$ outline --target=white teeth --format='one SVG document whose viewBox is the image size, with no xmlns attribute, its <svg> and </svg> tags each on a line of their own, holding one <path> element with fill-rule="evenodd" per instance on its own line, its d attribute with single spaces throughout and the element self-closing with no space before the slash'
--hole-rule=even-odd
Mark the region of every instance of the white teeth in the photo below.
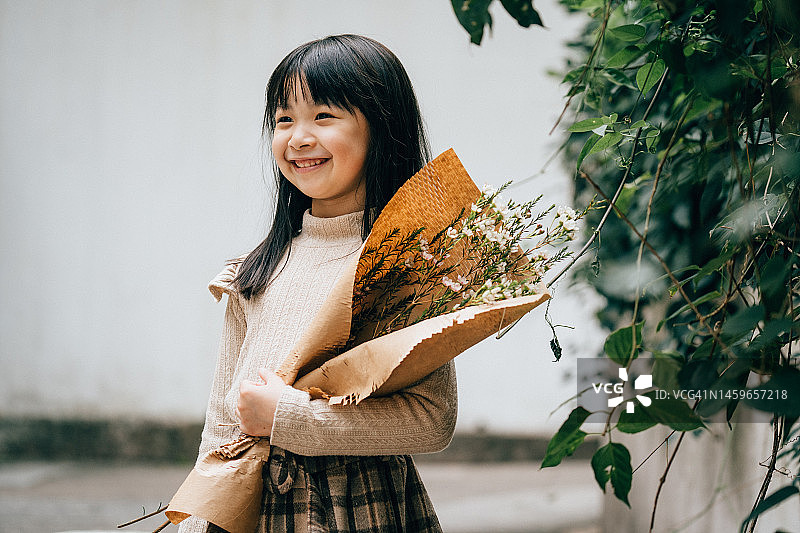
<svg viewBox="0 0 800 533">
<path fill-rule="evenodd" d="M 294 161 L 295 165 L 301 168 L 306 168 L 318 165 L 325 161 L 325 159 L 315 159 L 313 160 L 301 160 L 303 161 L 298 160 Z"/>
</svg>

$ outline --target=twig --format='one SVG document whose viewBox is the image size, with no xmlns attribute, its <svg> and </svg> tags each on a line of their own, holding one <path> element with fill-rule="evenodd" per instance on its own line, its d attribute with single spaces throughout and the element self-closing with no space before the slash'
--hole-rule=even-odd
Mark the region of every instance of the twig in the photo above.
<svg viewBox="0 0 800 533">
<path fill-rule="evenodd" d="M 171 522 L 172 521 L 168 520 L 162 524 L 151 533 L 158 533 L 167 527 Z"/>
<path fill-rule="evenodd" d="M 598 37 L 594 44 L 589 56 L 579 77 L 573 85 L 570 92 L 582 82 L 590 69 L 596 55 L 600 48 L 605 36 L 605 32 L 611 12 L 611 3 L 606 1 L 604 16 L 599 33 Z M 552 135 L 555 130 L 558 126 L 565 115 L 575 94 L 570 94 L 565 105 L 553 126 L 548 135 Z"/>
<path fill-rule="evenodd" d="M 653 180 L 652 189 L 647 204 L 644 228 L 642 234 L 646 238 L 649 232 L 653 201 L 656 193 L 665 164 L 676 141 L 680 130 L 694 102 L 694 98 L 690 98 L 686 106 L 677 123 L 663 155 L 660 160 Z M 637 348 L 636 335 L 636 324 L 641 298 L 640 289 L 641 283 L 640 279 L 641 265 L 644 249 L 644 239 L 640 243 L 637 254 L 637 285 L 631 323 L 631 329 L 632 339 L 628 367 L 633 360 L 635 352 Z"/>
<path fill-rule="evenodd" d="M 777 455 L 780 448 L 780 442 L 782 441 L 784 417 L 774 416 L 773 445 L 769 463 L 767 467 L 767 472 L 760 488 L 758 495 L 751 511 L 755 509 L 766 497 L 767 491 L 772 479 L 773 474 L 776 470 L 776 466 Z M 758 519 L 758 514 L 752 518 L 748 529 L 749 533 L 753 533 Z"/>
<path fill-rule="evenodd" d="M 634 473 L 640 468 L 663 446 L 668 443 L 669 439 L 678 431 L 673 429 L 670 433 L 647 457 L 645 457 L 635 469 L 631 472 Z"/>
<path fill-rule="evenodd" d="M 668 473 L 673 463 L 684 437 L 687 434 L 683 431 L 676 444 L 665 470 L 660 479 L 656 494 L 654 500 L 649 529 L 649 533 L 652 533 L 654 526 L 656 512 L 659 498 Z"/>
<path fill-rule="evenodd" d="M 164 506 L 155 511 L 144 515 L 140 517 L 125 523 L 118 525 L 117 524 L 117 528 L 123 528 L 141 521 L 151 517 L 157 515 L 166 510 L 169 506 Z"/>
</svg>

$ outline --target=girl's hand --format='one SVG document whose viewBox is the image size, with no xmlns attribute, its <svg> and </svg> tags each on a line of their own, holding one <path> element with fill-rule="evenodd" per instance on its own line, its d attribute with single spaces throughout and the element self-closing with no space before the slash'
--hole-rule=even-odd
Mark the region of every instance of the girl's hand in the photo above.
<svg viewBox="0 0 800 533">
<path fill-rule="evenodd" d="M 263 382 L 261 383 L 245 380 L 241 383 L 237 410 L 240 422 L 240 428 L 243 433 L 253 436 L 270 436 L 276 408 L 281 395 L 286 385 L 280 377 L 272 371 L 262 368 L 258 373 Z"/>
</svg>

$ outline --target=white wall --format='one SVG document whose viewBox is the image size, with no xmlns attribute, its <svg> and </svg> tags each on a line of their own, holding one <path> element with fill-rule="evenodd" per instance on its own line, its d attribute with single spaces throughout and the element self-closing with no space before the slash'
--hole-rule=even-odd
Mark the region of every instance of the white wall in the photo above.
<svg viewBox="0 0 800 533">
<path fill-rule="evenodd" d="M 128 0 L 4 1 L 0 2 L 0 282 L 0 415 L 115 417 L 140 416 L 173 420 L 200 419 L 204 411 L 223 310 L 204 288 L 227 258 L 246 252 L 262 238 L 269 217 L 266 186 L 262 179 L 260 129 L 265 81 L 278 61 L 299 43 L 329 34 L 347 32 L 367 34 L 389 46 L 405 64 L 420 98 L 435 153 L 453 146 L 478 184 L 523 179 L 538 172 L 559 139 L 546 136 L 563 104 L 561 86 L 544 72 L 561 67 L 562 41 L 578 29 L 552 0 L 535 3 L 550 29 L 521 29 L 496 3 L 495 34 L 480 47 L 470 46 L 447 0 L 393 2 L 308 0 L 302 3 L 269 1 Z M 558 426 L 562 415 L 547 420 L 547 413 L 575 392 L 573 382 L 561 380 L 570 362 L 554 365 L 548 348 L 549 332 L 538 309 L 501 341 L 488 340 L 457 359 L 460 383 L 460 428 L 529 433 Z M 560 330 L 567 357 L 592 355 L 600 341 L 585 299 L 563 283 L 552 309 L 555 321 L 576 326 L 576 331 Z M 543 192 L 548 203 L 568 200 L 569 179 L 557 164 L 509 194 L 519 200 Z"/>
</svg>

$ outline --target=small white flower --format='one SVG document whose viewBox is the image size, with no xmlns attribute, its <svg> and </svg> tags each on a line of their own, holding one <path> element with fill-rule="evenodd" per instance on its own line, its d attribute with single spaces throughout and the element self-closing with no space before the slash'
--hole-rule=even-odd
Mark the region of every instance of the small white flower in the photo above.
<svg viewBox="0 0 800 533">
<path fill-rule="evenodd" d="M 544 250 L 537 250 L 531 257 L 531 262 L 545 261 L 549 258 L 548 253 Z"/>
<path fill-rule="evenodd" d="M 458 236 L 459 232 L 452 227 L 449 227 L 446 232 L 446 234 L 449 238 L 454 239 Z"/>
<path fill-rule="evenodd" d="M 443 276 L 442 280 L 442 284 L 449 288 L 453 291 L 455 292 L 459 292 L 462 288 L 461 284 L 457 282 L 455 282 L 448 277 L 447 276 Z"/>
<path fill-rule="evenodd" d="M 426 250 L 422 252 L 422 255 L 423 259 L 430 261 L 431 260 L 435 257 L 434 256 Z"/>
<path fill-rule="evenodd" d="M 459 274 L 457 277 L 457 281 L 462 285 L 467 286 L 468 284 L 468 279 L 463 276 Z"/>
<path fill-rule="evenodd" d="M 557 217 L 565 219 L 573 220 L 577 219 L 577 214 L 570 206 L 564 206 L 557 209 Z"/>
</svg>

